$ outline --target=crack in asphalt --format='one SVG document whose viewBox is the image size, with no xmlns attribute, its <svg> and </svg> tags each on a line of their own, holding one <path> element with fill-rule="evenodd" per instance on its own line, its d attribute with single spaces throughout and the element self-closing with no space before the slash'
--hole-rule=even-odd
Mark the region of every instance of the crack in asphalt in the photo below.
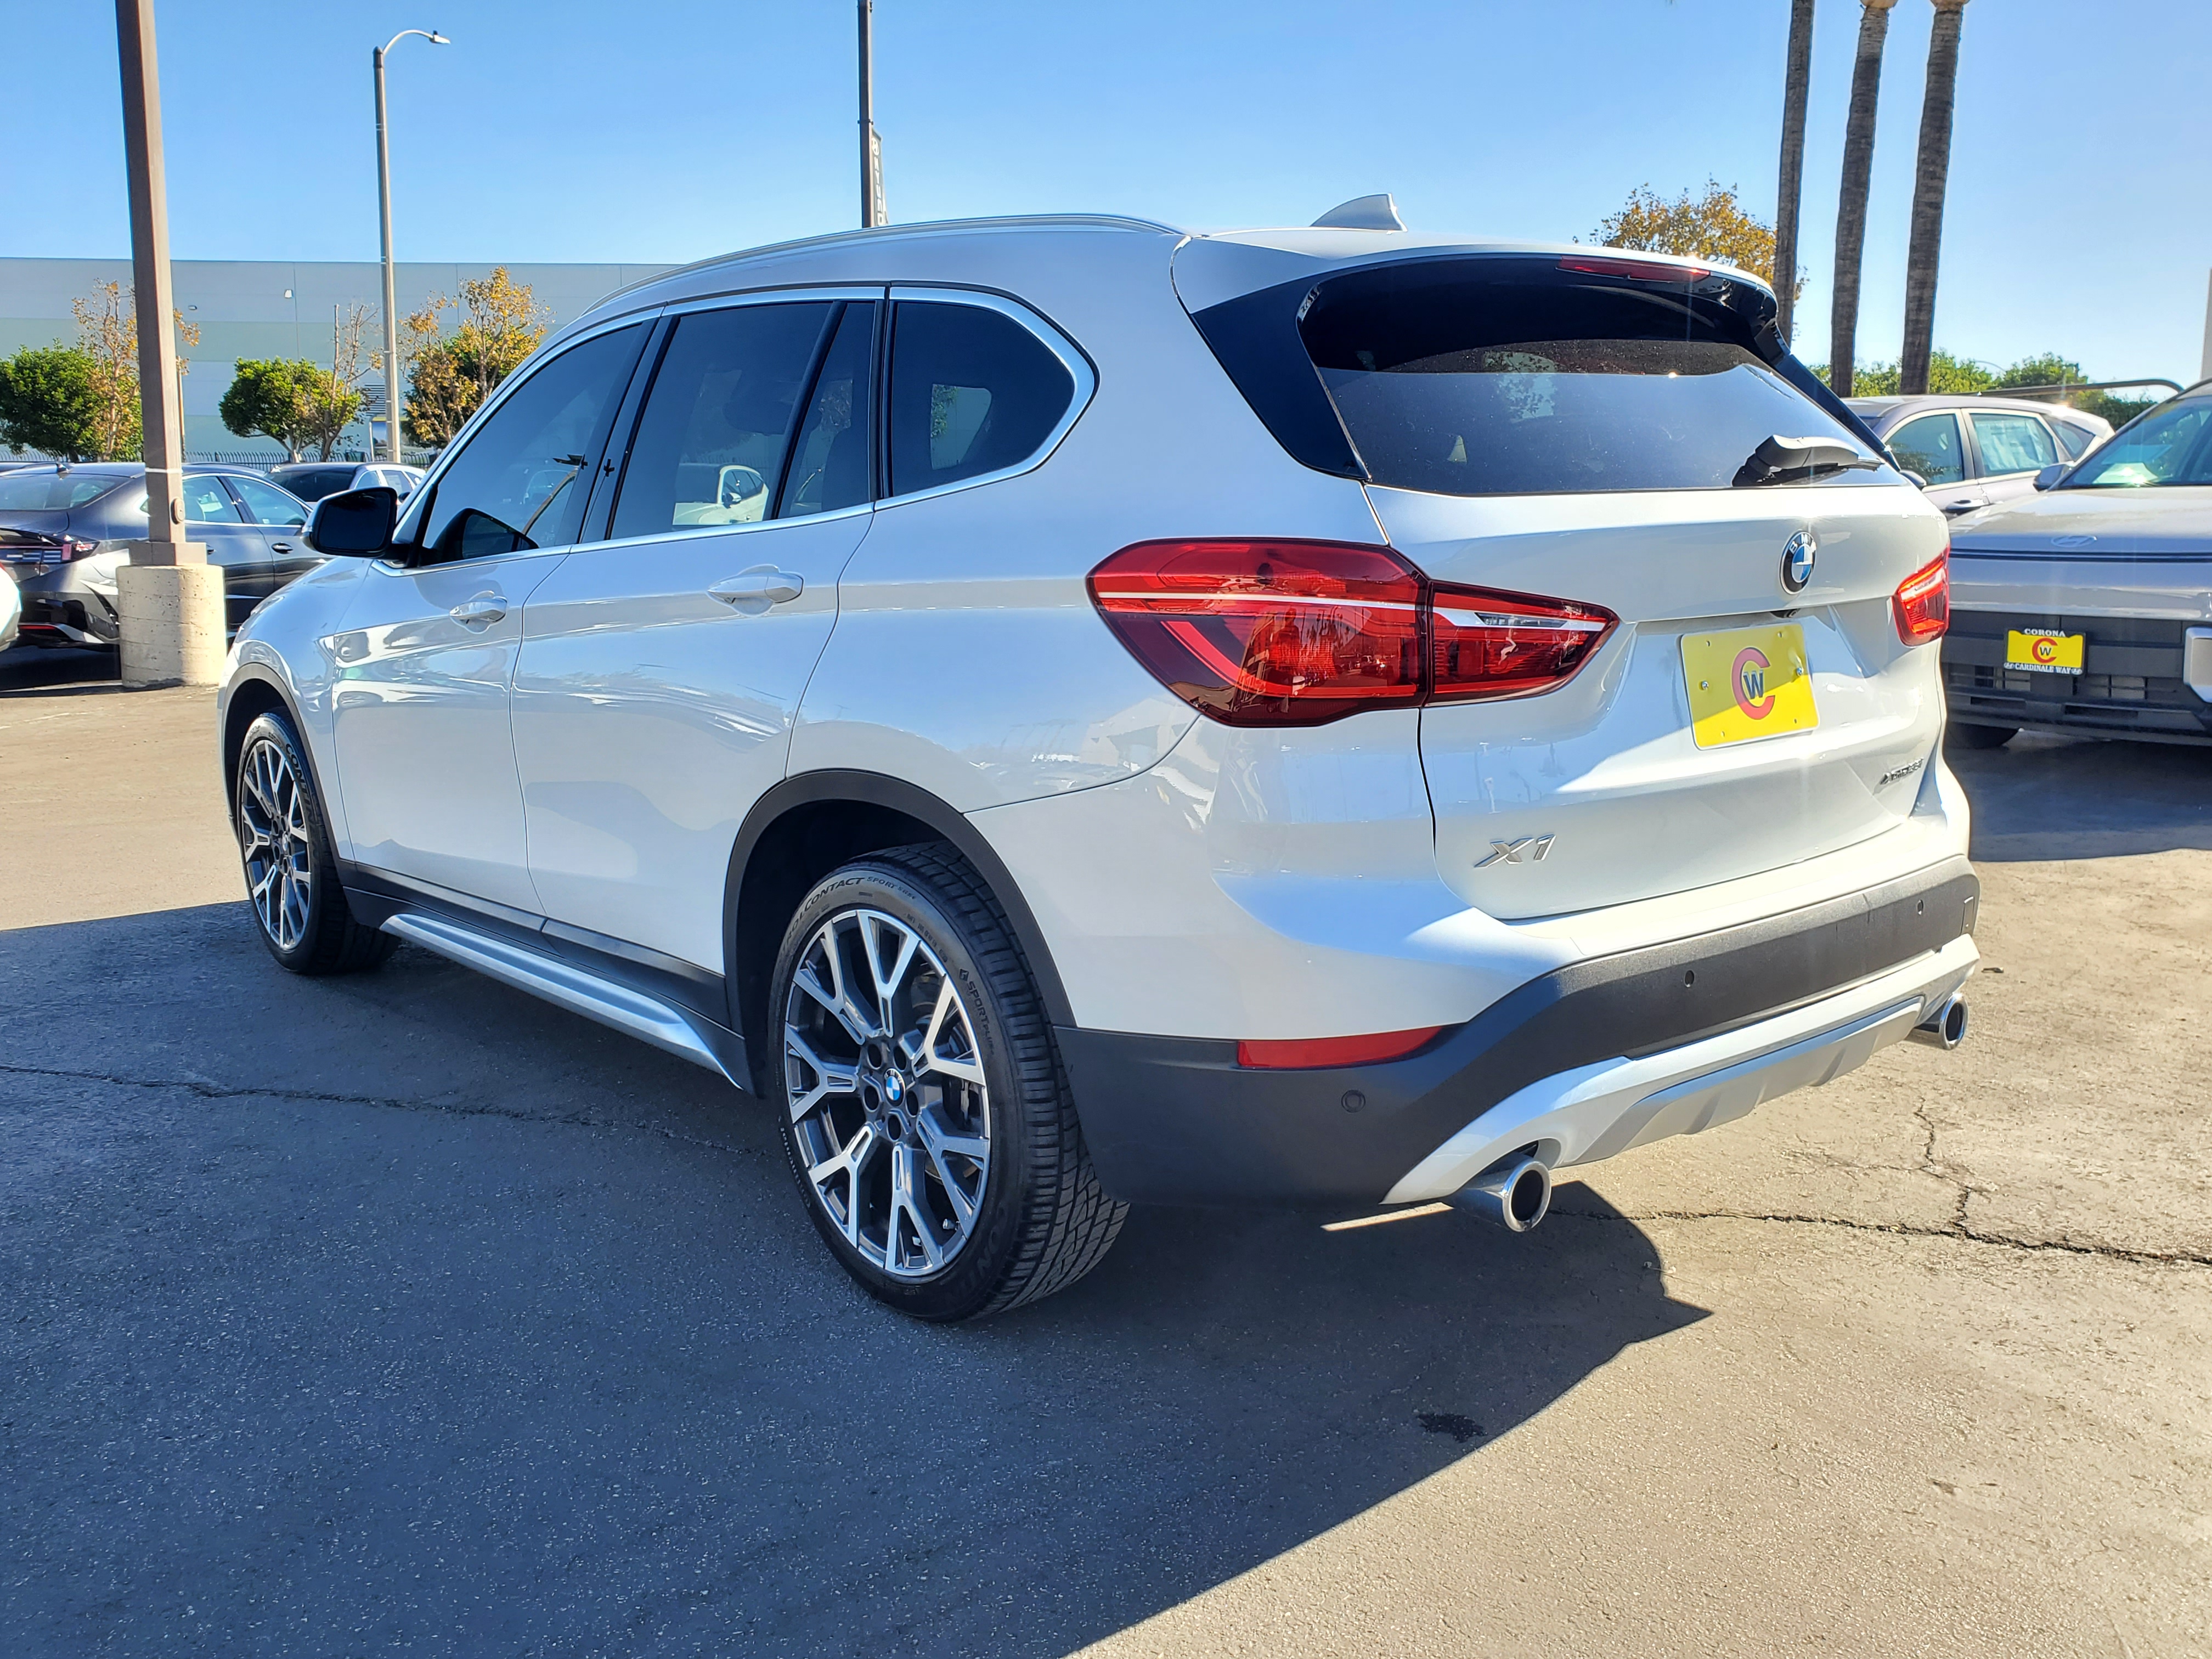
<svg viewBox="0 0 2212 1659">
<path fill-rule="evenodd" d="M 31 1066 L 0 1062 L 0 1074 L 52 1078 L 148 1090 L 179 1090 L 207 1100 L 266 1099 L 306 1103 L 341 1104 L 393 1110 L 435 1113 L 456 1116 L 498 1118 L 521 1123 L 585 1127 L 603 1130 L 633 1129 L 672 1141 L 745 1158 L 762 1157 L 758 1149 L 734 1146 L 637 1120 L 598 1117 L 581 1113 L 540 1113 L 495 1105 L 265 1087 L 229 1087 L 185 1079 L 143 1079 L 84 1070 Z"/>
<path fill-rule="evenodd" d="M 2157 1251 L 2063 1240 L 2040 1239 L 1982 1231 L 1955 1224 L 1939 1226 L 1903 1222 L 1882 1222 L 1807 1213 L 1720 1210 L 1651 1210 L 1602 1214 L 1553 1206 L 1550 1214 L 1598 1222 L 1684 1221 L 1687 1222 L 1728 1220 L 1823 1227 L 1893 1236 L 1948 1239 L 2033 1253 L 2052 1253 L 2103 1258 L 2145 1264 L 2212 1267 L 2212 1255 L 2185 1251 Z"/>
</svg>

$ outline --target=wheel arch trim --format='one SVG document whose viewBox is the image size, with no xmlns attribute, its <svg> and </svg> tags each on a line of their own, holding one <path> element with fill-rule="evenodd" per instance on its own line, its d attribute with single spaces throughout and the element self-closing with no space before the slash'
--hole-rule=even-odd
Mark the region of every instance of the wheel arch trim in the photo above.
<svg viewBox="0 0 2212 1659">
<path fill-rule="evenodd" d="M 723 927 L 726 975 L 731 988 L 732 1028 L 743 1031 L 745 1010 L 738 1006 L 740 902 L 748 868 L 763 837 L 794 810 L 839 802 L 885 809 L 918 821 L 952 846 L 972 866 L 999 902 L 1023 952 L 1051 1024 L 1073 1024 L 1071 1006 L 1043 934 L 1012 874 L 982 832 L 957 809 L 920 787 L 899 779 L 865 770 L 835 769 L 788 776 L 758 799 L 743 822 L 733 846 L 725 889 Z M 778 934 L 788 919 L 778 918 Z"/>
</svg>

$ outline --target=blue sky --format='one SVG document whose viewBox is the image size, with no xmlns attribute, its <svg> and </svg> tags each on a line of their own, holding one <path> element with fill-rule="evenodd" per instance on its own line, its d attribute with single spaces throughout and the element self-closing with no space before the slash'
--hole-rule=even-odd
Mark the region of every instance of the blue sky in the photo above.
<svg viewBox="0 0 2212 1659">
<path fill-rule="evenodd" d="M 1588 234 L 1632 187 L 1735 183 L 1763 216 L 1772 210 L 1787 0 L 1121 0 L 1111 4 L 878 0 L 878 113 L 895 220 L 1052 210 L 1109 210 L 1195 226 L 1303 222 L 1345 197 L 1389 189 L 1414 227 L 1553 240 Z M 401 27 L 439 27 L 456 44 L 402 43 L 391 68 L 398 247 L 409 259 L 678 260 L 852 224 L 857 204 L 851 0 L 639 0 L 618 8 L 556 0 L 366 0 L 342 6 L 257 0 L 161 0 L 159 14 L 173 244 L 178 258 L 363 258 L 377 253 L 369 49 Z M 2100 375 L 2197 374 L 2212 256 L 2212 123 L 2204 113 L 2212 3 L 2197 0 L 1971 0 L 1965 28 L 1936 343 L 1996 363 L 2057 349 Z M 7 28 L 13 97 L 0 103 L 0 255 L 115 255 L 129 251 L 112 9 L 78 0 L 15 9 Z M 1931 5 L 1900 0 L 1889 33 L 1866 261 L 1861 360 L 1897 355 L 1911 183 Z M 1835 198 L 1857 4 L 1820 0 L 1806 173 L 1800 354 L 1825 358 Z"/>
</svg>

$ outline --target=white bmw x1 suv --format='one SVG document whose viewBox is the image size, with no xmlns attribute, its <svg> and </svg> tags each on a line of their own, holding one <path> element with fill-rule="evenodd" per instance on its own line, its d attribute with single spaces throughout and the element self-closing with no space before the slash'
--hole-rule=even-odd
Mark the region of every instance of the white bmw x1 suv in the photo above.
<svg viewBox="0 0 2212 1659">
<path fill-rule="evenodd" d="M 1048 218 L 864 231 L 712 260 L 617 294 L 550 340 L 492 396 L 407 503 L 371 489 L 321 502 L 311 538 L 330 561 L 262 606 L 238 636 L 221 701 L 221 749 L 256 914 L 277 961 L 307 974 L 366 968 L 406 939 L 715 1069 L 780 1113 L 803 1201 L 830 1250 L 870 1292 L 925 1319 L 987 1315 L 1063 1288 L 1101 1260 L 1132 1201 L 1362 1206 L 1453 1198 L 1520 1231 L 1541 1218 L 1553 1172 L 1727 1120 L 1909 1036 L 1955 1043 L 1976 955 L 1966 805 L 1940 754 L 1946 523 L 1775 335 L 1771 294 L 1743 274 L 1656 258 L 1333 228 L 1200 235 L 1123 219 Z"/>
</svg>

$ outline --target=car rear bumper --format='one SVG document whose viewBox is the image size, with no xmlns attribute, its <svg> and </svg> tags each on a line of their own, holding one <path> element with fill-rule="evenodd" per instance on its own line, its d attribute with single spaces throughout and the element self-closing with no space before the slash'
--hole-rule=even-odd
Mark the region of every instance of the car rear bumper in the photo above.
<svg viewBox="0 0 2212 1659">
<path fill-rule="evenodd" d="M 1365 1205 L 1448 1193 L 1497 1155 L 1481 1153 L 1543 1142 L 1554 1163 L 1587 1162 L 1663 1135 L 1700 1128 L 1783 1091 L 1838 1073 L 1904 1032 L 1972 973 L 1978 880 L 1960 857 L 1866 891 L 1714 933 L 1581 962 L 1533 980 L 1404 1060 L 1345 1067 L 1273 1071 L 1239 1066 L 1234 1042 L 1058 1028 L 1057 1034 L 1101 1183 L 1115 1197 L 1137 1202 Z"/>
<path fill-rule="evenodd" d="M 1946 691 L 1952 719 L 1966 723 L 2077 730 L 2101 734 L 2199 741 L 2212 740 L 2212 629 L 2169 619 L 1954 609 L 1942 650 Z M 2080 673 L 2023 671 L 2006 665 L 2008 635 L 2019 629 L 2047 629 L 2084 636 L 2083 665 Z"/>
</svg>

